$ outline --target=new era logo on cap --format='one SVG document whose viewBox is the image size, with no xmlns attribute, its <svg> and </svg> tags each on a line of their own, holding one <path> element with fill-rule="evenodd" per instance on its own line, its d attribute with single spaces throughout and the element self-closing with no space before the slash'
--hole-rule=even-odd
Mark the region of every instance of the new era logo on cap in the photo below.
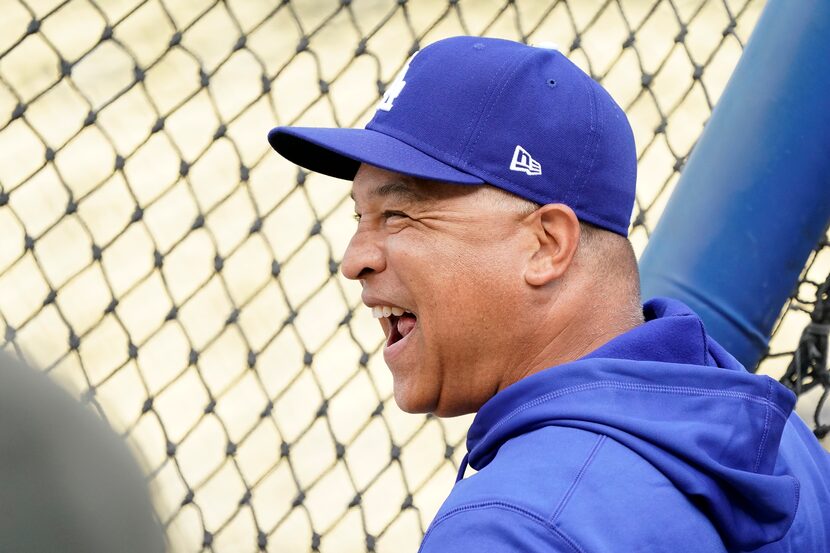
<svg viewBox="0 0 830 553">
<path fill-rule="evenodd" d="M 535 161 L 526 150 L 519 145 L 517 145 L 514 151 L 513 157 L 510 166 L 510 170 L 519 172 L 523 172 L 531 176 L 540 175 L 542 174 L 541 166 L 539 162 Z"/>
</svg>

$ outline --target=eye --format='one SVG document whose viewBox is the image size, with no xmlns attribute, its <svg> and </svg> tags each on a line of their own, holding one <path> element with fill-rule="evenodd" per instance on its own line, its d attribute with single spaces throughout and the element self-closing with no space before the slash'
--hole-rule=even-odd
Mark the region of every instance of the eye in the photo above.
<svg viewBox="0 0 830 553">
<path fill-rule="evenodd" d="M 407 214 L 400 211 L 383 211 L 382 216 L 387 220 L 395 218 L 410 218 Z"/>
<path fill-rule="evenodd" d="M 353 216 L 354 220 L 358 222 L 360 222 L 361 218 L 361 214 L 357 213 L 356 212 Z"/>
</svg>

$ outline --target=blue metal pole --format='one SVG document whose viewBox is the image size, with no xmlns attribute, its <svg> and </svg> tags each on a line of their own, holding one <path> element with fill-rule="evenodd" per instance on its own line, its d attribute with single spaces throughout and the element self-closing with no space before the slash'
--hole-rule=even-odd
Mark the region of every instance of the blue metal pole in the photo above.
<svg viewBox="0 0 830 553">
<path fill-rule="evenodd" d="M 830 0 L 769 0 L 735 71 L 698 142 L 640 261 L 643 297 L 668 296 L 682 300 L 702 316 L 708 332 L 751 371 L 766 351 L 771 330 L 783 304 L 793 291 L 805 261 L 830 222 Z"/>
</svg>

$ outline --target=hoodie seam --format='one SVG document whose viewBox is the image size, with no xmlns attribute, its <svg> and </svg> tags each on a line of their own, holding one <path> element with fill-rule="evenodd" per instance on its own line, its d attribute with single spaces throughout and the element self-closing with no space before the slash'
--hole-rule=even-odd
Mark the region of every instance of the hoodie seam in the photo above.
<svg viewBox="0 0 830 553">
<path fill-rule="evenodd" d="M 703 343 L 702 354 L 702 365 L 706 366 L 710 366 L 707 360 L 707 355 L 709 348 L 708 340 L 708 336 L 705 330 L 702 320 L 698 317 L 694 317 L 698 324 L 701 334 Z M 691 314 L 688 315 L 691 316 Z"/>
<path fill-rule="evenodd" d="M 770 403 L 769 396 L 761 399 L 748 393 L 690 387 L 639 384 L 609 381 L 598 381 L 591 383 L 576 385 L 542 395 L 534 400 L 521 405 L 513 410 L 491 427 L 482 439 L 497 432 L 495 431 L 513 418 L 526 410 L 556 398 L 571 394 L 602 388 L 613 388 L 630 391 L 638 391 L 690 396 L 701 396 L 720 397 L 745 400 L 766 407 L 767 413 L 771 410 L 778 414 L 785 421 L 788 416 L 777 406 Z"/>
<path fill-rule="evenodd" d="M 587 553 L 584 549 L 577 544 L 571 537 L 566 534 L 559 528 L 550 523 L 540 516 L 533 512 L 507 502 L 495 500 L 473 503 L 459 506 L 436 518 L 426 533 L 418 551 L 420 553 L 433 531 L 445 521 L 457 515 L 476 510 L 491 509 L 497 509 L 509 511 L 519 515 L 541 526 L 566 544 L 576 553 Z"/>
<path fill-rule="evenodd" d="M 759 445 L 754 466 L 752 471 L 757 472 L 761 462 L 762 454 L 766 446 L 769 432 L 769 420 L 770 416 L 769 409 L 770 402 L 769 402 L 772 392 L 771 381 L 767 381 L 767 392 L 766 397 L 767 407 L 765 410 L 765 414 L 764 425 L 761 439 Z"/>
<path fill-rule="evenodd" d="M 607 437 L 604 435 L 599 435 L 587 457 L 580 468 L 576 476 L 558 505 L 551 516 L 549 521 L 551 525 L 555 525 L 560 515 L 571 499 L 589 466 L 590 466 Z"/>
</svg>

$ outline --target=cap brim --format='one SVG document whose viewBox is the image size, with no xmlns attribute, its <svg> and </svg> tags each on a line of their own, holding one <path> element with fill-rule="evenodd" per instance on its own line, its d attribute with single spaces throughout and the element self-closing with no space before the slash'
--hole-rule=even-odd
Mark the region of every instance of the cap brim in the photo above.
<svg viewBox="0 0 830 553">
<path fill-rule="evenodd" d="M 268 135 L 269 142 L 276 151 L 290 161 L 312 171 L 347 180 L 353 180 L 361 162 L 410 176 L 459 184 L 484 184 L 482 179 L 452 167 L 391 136 L 369 129 L 288 127 L 278 127 L 271 130 Z"/>
</svg>

